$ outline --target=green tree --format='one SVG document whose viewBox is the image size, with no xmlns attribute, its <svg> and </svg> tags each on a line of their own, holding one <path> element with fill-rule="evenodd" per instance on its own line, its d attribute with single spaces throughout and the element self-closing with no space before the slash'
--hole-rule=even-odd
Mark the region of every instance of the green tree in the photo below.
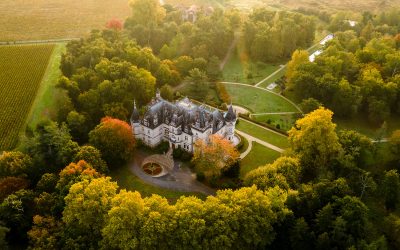
<svg viewBox="0 0 400 250">
<path fill-rule="evenodd" d="M 381 184 L 381 190 L 385 203 L 386 208 L 390 210 L 391 210 L 395 209 L 399 201 L 400 197 L 400 182 L 399 175 L 396 170 L 391 170 L 385 172 L 382 183 Z"/>
<path fill-rule="evenodd" d="M 101 152 L 96 148 L 92 146 L 82 146 L 74 157 L 74 162 L 79 162 L 77 161 L 83 160 L 86 162 L 97 171 L 104 174 L 109 172 L 107 165 L 103 159 L 102 160 Z"/>
<path fill-rule="evenodd" d="M 169 101 L 172 101 L 174 97 L 173 93 L 173 89 L 168 85 L 166 84 L 162 86 L 160 90 L 161 97 Z"/>
<path fill-rule="evenodd" d="M 300 107 L 303 113 L 307 114 L 323 106 L 319 101 L 313 98 L 306 98 L 308 99 L 303 99 L 301 103 L 300 102 Z"/>
</svg>

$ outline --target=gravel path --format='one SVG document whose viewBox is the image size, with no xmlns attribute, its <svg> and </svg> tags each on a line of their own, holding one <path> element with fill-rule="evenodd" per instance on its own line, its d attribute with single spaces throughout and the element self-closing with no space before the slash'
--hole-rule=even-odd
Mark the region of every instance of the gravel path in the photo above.
<svg viewBox="0 0 400 250">
<path fill-rule="evenodd" d="M 131 163 L 130 170 L 138 177 L 145 182 L 151 185 L 173 190 L 185 192 L 195 192 L 202 193 L 208 195 L 215 195 L 215 190 L 201 183 L 196 180 L 196 175 L 191 172 L 189 168 L 185 167 L 180 168 L 181 162 L 175 160 L 175 165 L 172 172 L 162 177 L 155 178 L 148 175 L 142 171 L 141 167 L 141 163 L 147 155 L 142 152 L 136 152 L 135 156 L 135 160 Z"/>
</svg>

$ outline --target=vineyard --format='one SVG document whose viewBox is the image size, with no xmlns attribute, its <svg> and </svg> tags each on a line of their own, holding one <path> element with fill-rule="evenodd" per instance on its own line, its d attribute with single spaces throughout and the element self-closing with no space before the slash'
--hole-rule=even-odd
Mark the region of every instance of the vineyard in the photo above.
<svg viewBox="0 0 400 250">
<path fill-rule="evenodd" d="M 54 45 L 23 45 L 19 46 L 0 46 L 0 87 L 1 91 L 0 98 L 0 150 L 7 150 L 12 148 L 16 145 L 20 131 L 23 129 L 26 119 L 29 113 L 42 79 L 47 67 L 48 61 L 53 51 Z"/>
</svg>

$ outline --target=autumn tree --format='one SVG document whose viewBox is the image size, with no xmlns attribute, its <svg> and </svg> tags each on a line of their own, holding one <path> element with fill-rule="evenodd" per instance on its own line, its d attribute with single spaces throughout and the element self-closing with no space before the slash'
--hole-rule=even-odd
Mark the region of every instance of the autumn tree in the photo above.
<svg viewBox="0 0 400 250">
<path fill-rule="evenodd" d="M 87 163 L 98 172 L 104 174 L 109 172 L 107 165 L 103 159 L 102 158 L 101 152 L 96 148 L 92 146 L 82 146 L 74 157 L 74 162 L 79 162 L 77 161 L 83 160 Z"/>
<path fill-rule="evenodd" d="M 118 186 L 115 182 L 111 182 L 110 178 L 105 178 L 103 177 L 90 180 L 86 180 L 73 184 L 70 189 L 68 194 L 65 198 L 65 203 L 66 203 L 62 219 L 65 224 L 63 235 L 67 248 L 77 248 L 81 249 L 86 248 L 98 248 L 98 244 L 101 238 L 101 231 L 105 224 L 107 213 L 111 208 L 112 200 L 115 197 Z"/>
<path fill-rule="evenodd" d="M 204 172 L 208 177 L 216 176 L 216 177 L 221 175 L 221 171 L 225 169 L 230 167 L 238 158 L 239 154 L 231 142 L 225 139 L 218 135 L 211 135 L 209 138 L 209 142 L 205 142 L 202 140 L 196 140 L 194 147 L 194 153 L 192 161 L 198 171 Z"/>
<path fill-rule="evenodd" d="M 168 85 L 166 84 L 162 86 L 160 90 L 161 97 L 165 99 L 165 100 L 172 101 L 174 98 L 173 89 Z"/>
<path fill-rule="evenodd" d="M 308 180 L 318 176 L 322 177 L 328 175 L 328 165 L 338 154 L 342 150 L 339 141 L 339 139 L 335 131 L 336 125 L 332 121 L 333 112 L 324 108 L 320 108 L 308 114 L 304 118 L 297 120 L 295 125 L 289 132 L 289 141 L 294 152 L 297 153 L 300 159 L 302 168 L 303 168 L 302 173 L 304 179 Z"/>
<path fill-rule="evenodd" d="M 272 164 L 268 164 L 265 166 L 259 167 L 247 173 L 244 179 L 244 183 L 249 186 L 256 185 L 259 189 L 266 190 L 275 186 L 279 186 L 282 190 L 283 189 L 295 188 L 299 183 L 301 169 L 299 160 L 295 158 L 289 157 L 280 157 Z"/>
<path fill-rule="evenodd" d="M 33 162 L 30 156 L 22 153 L 23 152 L 14 151 L 16 152 L 3 152 L 0 156 L 0 177 L 5 177 L 12 176 L 16 177 L 21 176 L 27 176 L 28 173 L 32 171 L 32 168 Z"/>
<path fill-rule="evenodd" d="M 29 182 L 27 179 L 20 177 L 6 177 L 1 179 L 0 180 L 0 202 L 1 202 L 9 195 L 19 190 L 28 188 L 29 186 Z"/>
<path fill-rule="evenodd" d="M 98 126 L 89 133 L 89 140 L 90 144 L 99 149 L 102 155 L 109 166 L 117 166 L 125 163 L 131 160 L 135 146 L 135 139 L 132 133 L 132 130 L 129 124 L 121 120 L 115 119 L 109 117 L 105 117 Z"/>
<path fill-rule="evenodd" d="M 295 52 L 294 50 L 292 57 L 287 66 L 286 74 L 286 78 L 289 83 L 290 83 L 293 77 L 294 73 L 301 64 L 309 61 L 309 53 L 305 50 L 296 50 Z"/>
</svg>

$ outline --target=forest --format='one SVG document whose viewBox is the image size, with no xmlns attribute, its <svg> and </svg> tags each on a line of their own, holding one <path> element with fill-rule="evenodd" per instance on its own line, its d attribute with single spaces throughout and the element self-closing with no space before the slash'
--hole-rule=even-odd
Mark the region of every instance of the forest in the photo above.
<svg viewBox="0 0 400 250">
<path fill-rule="evenodd" d="M 327 17 L 330 29 L 336 37 L 325 45 L 323 53 L 312 63 L 306 50 L 314 41 L 319 17 L 313 14 L 256 8 L 249 14 L 236 10 L 202 9 L 195 21 L 184 20 L 181 9 L 168 5 L 161 6 L 156 0 L 136 0 L 131 3 L 132 13 L 124 22 L 114 19 L 109 21 L 103 30 L 94 30 L 84 38 L 69 42 L 61 60 L 61 76 L 56 86 L 63 94 L 55 119 L 44 121 L 25 131 L 26 135 L 15 150 L 0 154 L 0 249 L 61 249 L 400 249 L 400 129 L 392 132 L 384 143 L 377 143 L 357 131 L 339 129 L 333 121 L 333 115 L 350 117 L 358 113 L 367 114 L 371 123 L 382 124 L 388 117 L 400 114 L 400 72 L 397 68 L 400 57 L 399 12 L 383 12 L 378 15 L 364 13 L 363 20 L 354 27 L 346 27 L 346 16 L 335 14 Z M 183 97 L 176 88 L 187 85 L 190 92 L 202 99 L 214 88 L 223 109 L 231 99 L 223 84 L 217 83 L 222 74 L 220 66 L 237 32 L 244 34 L 244 44 L 252 60 L 267 63 L 290 59 L 284 79 L 284 94 L 292 93 L 300 100 L 303 113 L 288 132 L 289 147 L 276 161 L 259 167 L 240 177 L 241 162 L 237 161 L 239 150 L 218 137 L 209 145 L 196 143 L 196 147 L 205 149 L 190 155 L 175 151 L 174 156 L 188 161 L 206 184 L 228 179 L 234 184 L 228 187 L 219 186 L 214 197 L 182 196 L 174 202 L 158 195 L 145 196 L 138 191 L 122 189 L 109 173 L 132 161 L 136 151 L 145 147 L 134 138 L 129 120 L 135 102 L 143 115 L 158 87 L 163 98 L 171 101 Z"/>
</svg>

